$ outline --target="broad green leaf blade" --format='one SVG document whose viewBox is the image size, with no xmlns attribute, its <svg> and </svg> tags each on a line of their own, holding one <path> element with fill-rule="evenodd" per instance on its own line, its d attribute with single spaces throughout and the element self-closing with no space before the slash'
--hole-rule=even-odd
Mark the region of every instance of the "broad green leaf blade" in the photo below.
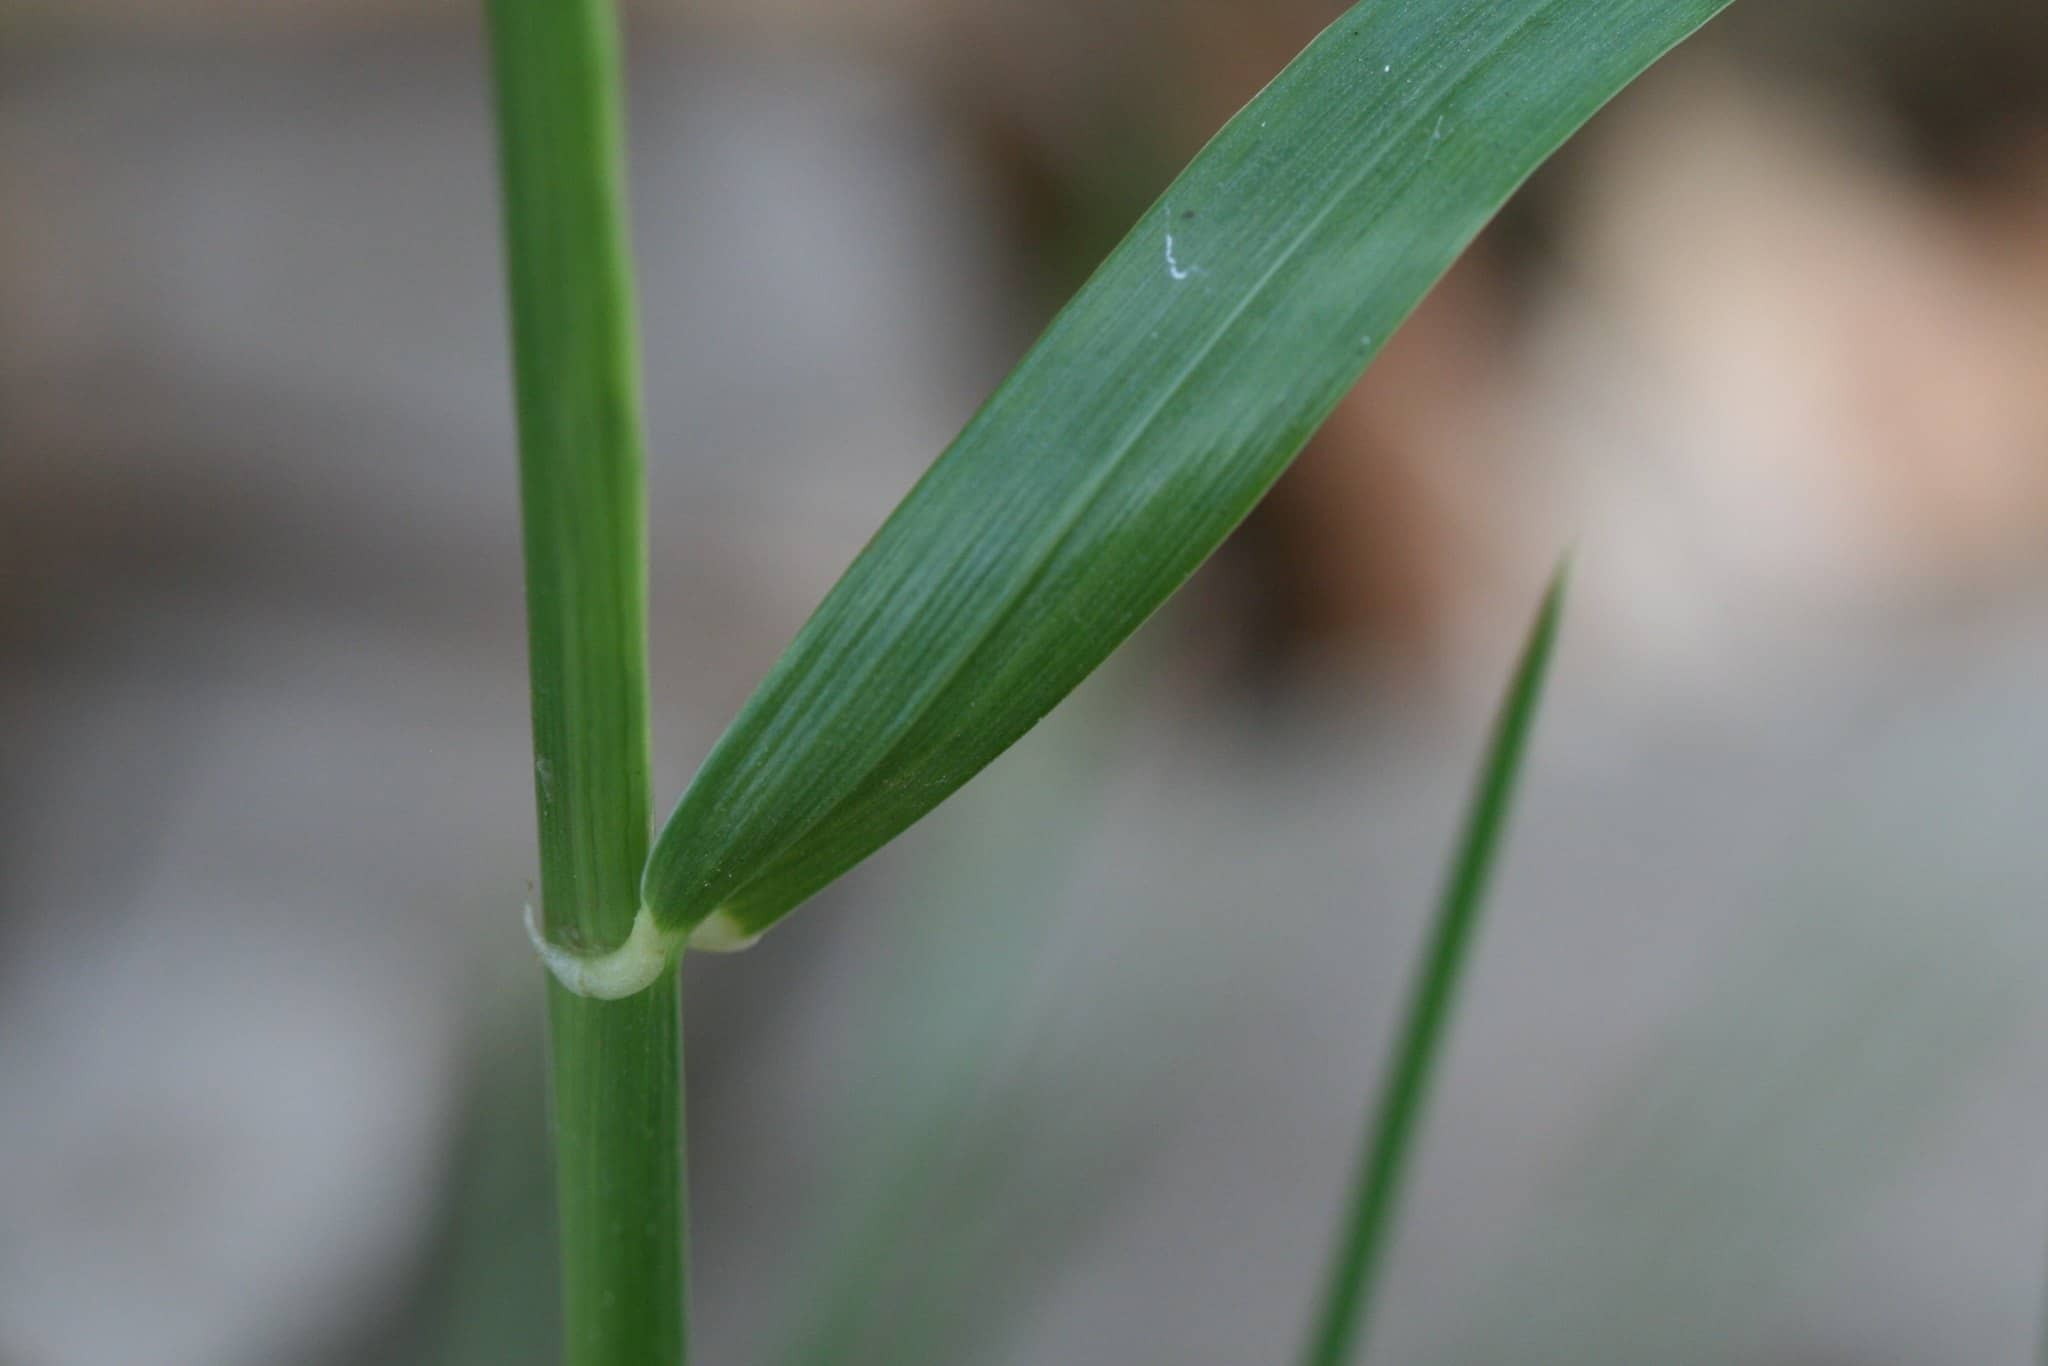
<svg viewBox="0 0 2048 1366">
<path fill-rule="evenodd" d="M 1399 323 L 1528 174 L 1631 78 L 1726 5 L 1727 0 L 1365 0 L 1334 24 L 1225 127 L 1137 225 L 856 559 L 713 751 L 657 841 L 643 886 L 647 907 L 668 931 L 697 926 L 696 943 L 743 942 L 876 849 L 964 783 L 1045 714 L 1192 573 L 1268 488 Z"/>
<path fill-rule="evenodd" d="M 1568 570 L 1561 566 L 1551 581 L 1504 699 L 1443 892 L 1361 1156 L 1348 1213 L 1330 1268 L 1314 1333 L 1303 1356 L 1304 1366 L 1345 1366 L 1358 1356 L 1403 1188 L 1408 1162 L 1424 1115 L 1459 984 L 1482 914 L 1493 869 L 1504 840 L 1519 776 L 1554 651 L 1566 592 Z"/>
</svg>

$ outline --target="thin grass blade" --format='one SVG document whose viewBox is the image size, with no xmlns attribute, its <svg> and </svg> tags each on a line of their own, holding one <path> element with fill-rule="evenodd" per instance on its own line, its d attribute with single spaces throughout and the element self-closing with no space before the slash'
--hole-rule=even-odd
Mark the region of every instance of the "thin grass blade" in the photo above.
<svg viewBox="0 0 2048 1366">
<path fill-rule="evenodd" d="M 1304 1366 L 1346 1366 L 1359 1356 L 1415 1141 L 1423 1119 L 1460 982 L 1482 916 L 1492 872 L 1505 839 L 1514 796 L 1553 654 L 1566 594 L 1568 570 L 1560 566 L 1542 602 L 1500 710 L 1409 1001 L 1360 1160 L 1348 1215 L 1330 1268 L 1314 1332 L 1302 1358 Z"/>
<path fill-rule="evenodd" d="M 654 921 L 707 947 L 740 945 L 915 821 L 1014 742 L 1089 673 L 1194 571 L 1270 486 L 1384 342 L 1516 187 L 1602 104 L 1729 0 L 1367 0 L 1341 17 L 1224 128 L 1141 220 L 855 560 L 712 752 L 658 839 L 642 888 Z"/>
</svg>

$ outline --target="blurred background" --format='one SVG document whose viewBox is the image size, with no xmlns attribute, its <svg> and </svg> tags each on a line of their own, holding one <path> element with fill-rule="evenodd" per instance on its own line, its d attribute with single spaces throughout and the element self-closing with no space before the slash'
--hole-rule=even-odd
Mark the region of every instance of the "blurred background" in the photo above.
<svg viewBox="0 0 2048 1366">
<path fill-rule="evenodd" d="M 687 965 L 697 1327 L 705 1361 L 780 1363 L 1275 1362 L 1293 1349 L 1341 1203 L 1362 1115 L 1493 696 L 1552 556 L 1576 543 L 1579 587 L 1523 805 L 1406 1216 L 1375 1348 L 1384 1363 L 1890 1365 L 2031 1361 L 2048 1267 L 2048 12 L 2035 0 L 1750 0 L 1622 99 L 1541 177 L 1434 294 L 1264 507 L 1118 661 L 958 800 L 748 954 Z M 9 0 L 0 6 L 0 1364 L 545 1363 L 555 1353 L 538 971 L 519 924 L 534 865 L 512 432 L 479 14 L 455 0 Z M 814 601 L 1058 304 L 1206 135 L 1338 11 L 1330 0 L 705 0 L 633 11 L 633 154 L 650 406 L 658 794 L 664 807 Z"/>
</svg>

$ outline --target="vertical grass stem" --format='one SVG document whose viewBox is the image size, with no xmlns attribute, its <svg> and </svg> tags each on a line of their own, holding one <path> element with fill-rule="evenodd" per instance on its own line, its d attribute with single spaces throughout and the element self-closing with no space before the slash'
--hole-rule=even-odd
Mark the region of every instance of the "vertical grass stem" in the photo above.
<svg viewBox="0 0 2048 1366">
<path fill-rule="evenodd" d="M 488 11 L 496 92 L 519 443 L 544 932 L 547 943 L 570 953 L 604 952 L 626 941 L 634 924 L 650 826 L 645 507 L 635 309 L 626 207 L 619 37 L 611 0 L 490 0 Z M 678 1366 L 686 1359 L 686 1272 L 681 1040 L 677 975 L 667 971 L 652 987 L 617 1001 L 586 999 L 549 980 L 550 1055 L 567 1360 L 570 1366 Z"/>
</svg>

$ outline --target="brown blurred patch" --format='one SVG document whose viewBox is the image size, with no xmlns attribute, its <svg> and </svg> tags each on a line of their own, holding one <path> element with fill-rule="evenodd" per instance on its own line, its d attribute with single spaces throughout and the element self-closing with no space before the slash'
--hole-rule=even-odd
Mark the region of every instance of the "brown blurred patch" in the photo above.
<svg viewBox="0 0 2048 1366">
<path fill-rule="evenodd" d="M 1264 636 L 1279 659 L 1362 656 L 1400 671 L 1426 670 L 1447 649 L 1446 628 L 1473 581 L 1492 577 L 1480 566 L 1490 553 L 1493 490 L 1476 455 L 1501 445 L 1501 401 L 1508 384 L 1507 303 L 1496 254 L 1481 246 L 1456 265 L 1388 345 L 1246 527 L 1245 538 L 1263 564 L 1272 593 Z"/>
<path fill-rule="evenodd" d="M 1710 53 L 1660 70 L 1575 149 L 1541 186 L 1533 254 L 1488 240 L 1427 301 L 1324 430 L 1251 529 L 1251 546 L 1280 597 L 1264 633 L 1274 664 L 1336 656 L 1440 664 L 1566 541 L 1585 540 L 1598 582 L 1585 605 L 1608 649 L 1689 669 L 1731 645 L 1900 625 L 2035 584 L 2048 540 L 2048 135 L 2000 115 L 1965 142 L 1951 130 L 1952 174 L 1936 174 L 1901 109 L 1841 86 L 1749 74 Z"/>
</svg>

